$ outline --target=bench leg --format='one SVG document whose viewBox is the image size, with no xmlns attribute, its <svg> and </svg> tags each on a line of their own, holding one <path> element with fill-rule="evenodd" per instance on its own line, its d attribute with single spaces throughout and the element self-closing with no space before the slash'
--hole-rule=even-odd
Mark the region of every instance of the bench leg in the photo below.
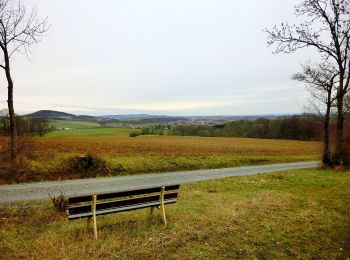
<svg viewBox="0 0 350 260">
<path fill-rule="evenodd" d="M 167 224 L 167 222 L 165 212 L 164 196 L 165 191 L 165 187 L 162 187 L 160 195 L 160 201 L 163 221 L 166 226 Z"/>
<path fill-rule="evenodd" d="M 153 215 L 154 209 L 154 207 L 151 207 L 150 215 Z"/>
<path fill-rule="evenodd" d="M 93 225 L 94 237 L 97 241 L 98 236 L 97 238 L 97 228 L 96 213 L 96 204 L 97 196 L 95 195 L 93 195 L 92 211 L 93 215 L 92 220 L 93 218 Z"/>
</svg>

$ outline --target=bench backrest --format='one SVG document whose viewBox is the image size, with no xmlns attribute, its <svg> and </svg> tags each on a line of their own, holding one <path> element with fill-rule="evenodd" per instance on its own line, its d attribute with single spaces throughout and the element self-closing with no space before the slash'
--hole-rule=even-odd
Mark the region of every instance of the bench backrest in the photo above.
<svg viewBox="0 0 350 260">
<path fill-rule="evenodd" d="M 96 204 L 96 211 L 98 215 L 131 210 L 140 208 L 160 206 L 162 187 L 153 187 L 155 188 L 150 188 L 117 192 L 87 195 L 71 197 L 68 200 L 67 214 L 69 219 L 89 217 L 92 215 L 93 196 L 95 195 L 98 202 Z M 180 185 L 173 185 L 169 186 L 164 186 L 164 204 L 175 203 L 177 198 Z"/>
</svg>

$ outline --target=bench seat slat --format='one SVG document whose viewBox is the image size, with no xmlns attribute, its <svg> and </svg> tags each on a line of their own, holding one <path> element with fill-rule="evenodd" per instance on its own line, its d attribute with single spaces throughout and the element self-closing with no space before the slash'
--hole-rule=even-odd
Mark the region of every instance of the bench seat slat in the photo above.
<svg viewBox="0 0 350 260">
<path fill-rule="evenodd" d="M 145 208 L 150 207 L 155 207 L 160 206 L 160 202 L 158 201 L 153 201 L 148 203 L 136 204 L 127 206 L 112 208 L 110 208 L 102 210 L 98 210 L 96 211 L 96 215 L 103 215 L 112 213 L 123 212 L 132 210 Z M 71 220 L 81 218 L 91 217 L 92 216 L 92 212 L 88 212 L 68 215 L 68 219 Z M 164 200 L 164 204 L 167 204 L 176 203 L 176 199 L 166 199 L 168 200 Z"/>
<path fill-rule="evenodd" d="M 120 200 L 110 201 L 98 203 L 96 205 L 96 211 L 112 208 L 127 206 L 131 206 L 135 204 L 150 203 L 148 202 L 158 201 L 159 203 L 160 197 L 160 194 L 154 195 L 139 197 Z M 68 213 L 69 215 L 83 213 L 92 211 L 91 210 L 91 204 L 84 204 L 86 205 L 70 206 L 68 209 Z M 168 193 L 164 195 L 164 199 L 173 199 L 177 198 L 178 193 L 173 192 L 175 193 Z"/>
<path fill-rule="evenodd" d="M 162 187 L 157 187 L 153 188 L 149 188 L 136 190 L 130 190 L 118 192 L 106 193 L 97 194 L 97 196 L 98 200 L 109 199 L 114 198 L 123 197 L 153 193 L 160 192 L 161 188 Z M 87 202 L 92 201 L 92 196 L 90 195 L 84 195 L 80 196 L 70 197 L 68 200 L 68 204 L 72 204 L 76 203 Z M 171 185 L 169 186 L 165 186 L 165 191 L 169 191 L 178 190 L 180 186 L 181 185 Z"/>
</svg>

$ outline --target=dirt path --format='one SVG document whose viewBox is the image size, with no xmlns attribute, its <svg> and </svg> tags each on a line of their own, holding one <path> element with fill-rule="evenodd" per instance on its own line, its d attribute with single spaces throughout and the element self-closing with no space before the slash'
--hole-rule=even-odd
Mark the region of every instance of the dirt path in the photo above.
<svg viewBox="0 0 350 260">
<path fill-rule="evenodd" d="M 250 166 L 220 169 L 200 170 L 192 171 L 167 173 L 117 177 L 101 178 L 85 179 L 34 183 L 27 184 L 5 185 L 0 185 L 0 204 L 14 203 L 21 201 L 40 200 L 49 198 L 48 194 L 55 195 L 61 191 L 65 194 L 70 195 L 100 193 L 112 191 L 118 191 L 136 188 L 144 188 L 154 186 L 174 184 L 191 183 L 206 180 L 223 178 L 232 176 L 253 175 L 251 174 L 267 173 L 286 170 L 309 168 L 313 168 L 318 166 L 320 162 L 302 162 L 278 164 L 258 166 Z"/>
</svg>

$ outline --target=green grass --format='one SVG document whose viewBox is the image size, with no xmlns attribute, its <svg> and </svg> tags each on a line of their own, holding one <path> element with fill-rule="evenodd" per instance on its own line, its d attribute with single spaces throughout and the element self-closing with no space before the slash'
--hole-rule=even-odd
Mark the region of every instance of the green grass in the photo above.
<svg viewBox="0 0 350 260">
<path fill-rule="evenodd" d="M 96 177 L 93 174 L 100 176 L 120 176 L 146 174 L 157 173 L 161 174 L 165 172 L 185 171 L 205 169 L 212 169 L 256 165 L 262 165 L 278 163 L 283 163 L 305 161 L 318 160 L 318 156 L 310 155 L 269 156 L 241 156 L 237 155 L 217 156 L 181 157 L 167 157 L 161 156 L 143 157 L 141 156 L 137 158 L 131 157 L 106 157 L 105 159 L 111 171 L 109 174 L 95 173 L 86 173 L 82 172 L 76 173 L 67 173 L 62 170 L 67 159 L 72 157 L 72 155 L 58 156 L 53 155 L 52 159 L 36 161 L 34 160 L 28 160 L 26 176 L 26 181 L 39 181 L 46 180 L 69 179 Z M 8 180 L 8 182 L 23 182 L 23 180 L 18 181 Z"/>
<path fill-rule="evenodd" d="M 95 122 L 84 121 L 70 120 L 51 120 L 50 119 L 49 124 L 52 125 L 58 129 L 66 128 L 75 129 L 96 128 L 101 126 L 99 123 Z"/>
<path fill-rule="evenodd" d="M 243 156 L 237 155 L 225 155 L 223 156 L 183 156 L 171 157 L 159 156 L 145 157 L 141 156 L 136 159 L 131 157 L 106 157 L 106 160 L 116 175 L 125 174 L 129 175 L 132 174 L 146 173 L 167 172 L 192 170 L 225 168 L 254 165 L 260 165 L 278 163 L 283 163 L 304 161 L 319 160 L 318 156 L 310 155 L 268 156 L 257 156 L 255 155 L 251 156 L 247 155 Z"/>
<path fill-rule="evenodd" d="M 0 209 L 0 250 L 3 259 L 33 258 L 38 259 L 94 259 L 98 258 L 123 259 L 300 259 L 347 259 L 350 255 L 350 190 L 350 174 L 324 170 L 310 169 L 241 177 L 234 177 L 181 186 L 178 204 L 166 206 L 169 225 L 165 228 L 161 221 L 160 213 L 156 211 L 153 217 L 149 217 L 149 209 L 98 217 L 99 240 L 94 242 L 91 232 L 85 232 L 85 220 L 68 221 L 65 216 L 55 212 L 49 203 L 34 203 Z"/>
<path fill-rule="evenodd" d="M 126 128 L 104 128 L 98 127 L 100 128 L 84 128 L 80 129 L 64 130 L 59 130 L 51 132 L 46 135 L 48 137 L 72 137 L 93 138 L 122 138 L 129 137 L 129 134 L 134 131 L 139 131 L 134 129 Z"/>
</svg>

